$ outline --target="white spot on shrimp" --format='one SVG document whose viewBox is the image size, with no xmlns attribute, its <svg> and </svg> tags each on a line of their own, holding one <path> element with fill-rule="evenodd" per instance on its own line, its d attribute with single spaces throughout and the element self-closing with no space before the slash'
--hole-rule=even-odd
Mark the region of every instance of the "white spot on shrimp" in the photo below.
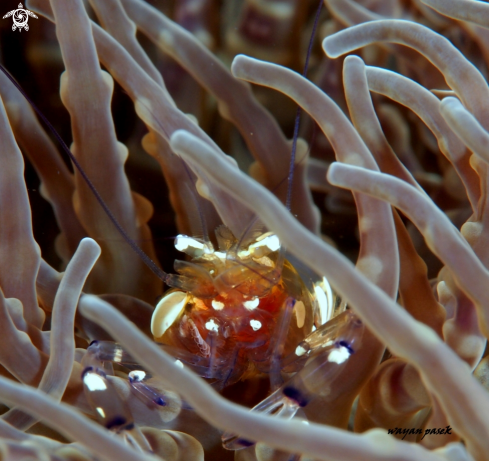
<svg viewBox="0 0 489 461">
<path fill-rule="evenodd" d="M 326 323 L 332 316 L 333 310 L 333 295 L 331 287 L 329 283 L 324 276 L 322 281 L 314 286 L 315 297 L 317 305 L 319 312 L 321 325 Z"/>
<path fill-rule="evenodd" d="M 217 332 L 219 331 L 219 326 L 212 317 L 209 321 L 206 322 L 205 327 L 207 330 Z"/>
<path fill-rule="evenodd" d="M 299 345 L 299 347 L 298 345 L 295 351 L 295 354 L 300 357 L 301 356 L 302 356 L 308 351 L 305 348 Z"/>
<path fill-rule="evenodd" d="M 88 372 L 84 375 L 83 380 L 84 383 L 87 387 L 89 391 L 103 391 L 107 389 L 106 383 L 105 383 L 103 378 L 97 374 Z"/>
<path fill-rule="evenodd" d="M 133 370 L 135 371 L 131 371 L 128 376 L 130 380 L 132 380 L 136 382 L 142 381 L 146 377 L 146 373 L 142 370 Z"/>
<path fill-rule="evenodd" d="M 123 354 L 122 349 L 117 349 L 114 354 L 113 362 L 121 362 Z"/>
<path fill-rule="evenodd" d="M 260 247 L 266 246 L 269 250 L 273 252 L 276 251 L 280 248 L 280 241 L 278 237 L 276 235 L 272 234 L 264 234 L 257 239 L 257 242 L 249 246 L 250 251 Z"/>
<path fill-rule="evenodd" d="M 255 309 L 259 304 L 259 299 L 256 297 L 255 297 L 248 301 L 245 301 L 243 304 L 246 309 L 250 310 L 250 311 Z"/>
<path fill-rule="evenodd" d="M 328 361 L 331 362 L 335 363 L 340 364 L 346 361 L 350 356 L 351 355 L 349 350 L 345 347 L 342 346 L 330 352 L 328 356 Z"/>
<path fill-rule="evenodd" d="M 175 291 L 177 292 L 172 292 L 162 298 L 156 307 L 153 313 L 151 323 L 151 331 L 155 338 L 160 338 L 175 321 L 180 314 L 184 309 L 188 301 L 188 296 L 185 292 Z"/>
<path fill-rule="evenodd" d="M 213 299 L 211 304 L 213 308 L 214 309 L 218 311 L 222 310 L 225 306 L 226 305 L 222 302 L 214 300 Z"/>
<path fill-rule="evenodd" d="M 298 328 L 302 328 L 304 326 L 306 313 L 305 307 L 303 302 L 301 301 L 297 301 L 294 306 L 294 310 L 296 317 L 297 324 Z"/>
<path fill-rule="evenodd" d="M 264 256 L 260 258 L 253 258 L 253 261 L 261 265 L 272 268 L 274 267 L 274 264 L 272 260 L 266 256 Z"/>
<path fill-rule="evenodd" d="M 314 286 L 315 297 L 317 304 L 318 309 L 320 313 L 321 324 L 323 324 L 327 321 L 328 317 L 329 307 L 328 301 L 325 293 L 321 287 L 317 285 Z"/>
<path fill-rule="evenodd" d="M 105 418 L 106 416 L 105 412 L 102 407 L 97 407 L 96 410 L 102 418 Z"/>
<path fill-rule="evenodd" d="M 179 360 L 176 360 L 174 363 L 177 367 L 183 369 L 184 367 L 183 363 Z"/>
<path fill-rule="evenodd" d="M 260 321 L 252 319 L 251 321 L 250 319 L 250 325 L 254 331 L 258 331 L 262 326 L 262 323 Z"/>
<path fill-rule="evenodd" d="M 192 238 L 185 235 L 183 235 L 179 234 L 175 239 L 175 248 L 179 251 L 185 252 L 186 249 L 190 247 L 191 248 L 199 249 L 203 250 L 205 245 Z"/>
</svg>

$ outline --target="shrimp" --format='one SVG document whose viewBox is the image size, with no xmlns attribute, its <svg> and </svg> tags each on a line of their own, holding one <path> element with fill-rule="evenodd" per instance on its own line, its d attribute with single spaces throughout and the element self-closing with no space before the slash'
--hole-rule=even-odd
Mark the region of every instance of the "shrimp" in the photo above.
<svg viewBox="0 0 489 461">
<path fill-rule="evenodd" d="M 176 247 L 193 257 L 191 262 L 176 261 L 175 268 L 181 275 L 175 277 L 183 291 L 171 291 L 163 297 L 154 312 L 151 326 L 155 340 L 164 344 L 177 358 L 180 350 L 186 350 L 207 360 L 208 369 L 204 377 L 219 381 L 221 387 L 269 370 L 275 344 L 272 340 L 283 316 L 290 308 L 292 318 L 283 349 L 286 354 L 291 353 L 299 342 L 311 331 L 313 322 L 313 308 L 312 299 L 297 272 L 287 260 L 283 262 L 282 267 L 278 267 L 280 257 L 278 237 L 270 233 L 261 234 L 248 248 L 238 247 L 238 243 L 227 228 L 221 226 L 216 233 L 219 244 L 219 251 L 215 251 L 212 246 L 181 235 L 176 238 Z"/>
</svg>

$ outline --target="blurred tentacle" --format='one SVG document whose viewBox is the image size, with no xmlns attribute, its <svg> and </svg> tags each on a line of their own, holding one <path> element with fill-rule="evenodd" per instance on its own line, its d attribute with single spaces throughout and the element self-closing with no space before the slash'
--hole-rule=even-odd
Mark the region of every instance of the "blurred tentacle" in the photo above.
<svg viewBox="0 0 489 461">
<path fill-rule="evenodd" d="M 402 181 L 387 175 L 337 163 L 331 166 L 328 172 L 328 179 L 334 184 L 353 189 L 360 190 L 387 201 L 403 211 L 424 235 L 427 243 L 434 253 L 438 255 L 451 271 L 460 287 L 469 295 L 476 304 L 478 312 L 479 326 L 485 334 L 489 334 L 489 313 L 486 308 L 489 301 L 484 287 L 486 278 L 489 282 L 489 273 L 482 264 L 473 251 L 457 230 L 439 209 L 413 188 Z"/>
<path fill-rule="evenodd" d="M 401 359 L 392 358 L 383 362 L 377 369 L 374 376 L 361 391 L 357 411 L 355 417 L 355 431 L 363 432 L 374 427 L 383 427 L 387 430 L 394 428 L 415 428 L 422 427 L 431 403 L 430 397 L 426 391 L 415 368 Z M 416 441 L 417 435 L 413 434 L 401 438 L 407 441 Z"/>
<path fill-rule="evenodd" d="M 471 154 L 464 145 L 452 131 L 440 114 L 440 100 L 431 93 L 413 81 L 393 72 L 368 66 L 365 70 L 370 90 L 384 95 L 408 107 L 420 117 L 437 138 L 440 150 L 452 164 L 463 183 L 466 192 L 475 213 L 481 195 L 480 184 L 480 179 L 469 163 Z"/>
<path fill-rule="evenodd" d="M 233 78 L 231 74 L 213 54 L 190 33 L 167 18 L 161 13 L 146 3 L 139 0 L 123 0 L 124 7 L 143 33 L 161 49 L 172 57 L 194 77 L 203 87 L 217 98 L 221 115 L 232 122 L 239 130 L 254 157 L 260 164 L 267 178 L 266 186 L 284 201 L 287 188 L 288 169 L 291 146 L 284 136 L 278 124 L 264 108 L 257 102 L 249 86 Z M 292 191 L 293 200 L 292 211 L 304 225 L 315 233 L 318 232 L 317 212 L 314 208 L 307 186 L 303 182 L 303 175 L 296 173 Z"/>
<path fill-rule="evenodd" d="M 2 290 L 0 290 L 0 326 L 1 330 L 0 339 L 0 363 L 19 381 L 33 385 L 37 384 L 41 378 L 43 371 L 48 360 L 48 356 L 35 347 L 27 333 L 18 330 L 12 320 L 9 310 L 9 305 L 14 301 L 18 301 L 13 298 L 5 298 Z"/>
<path fill-rule="evenodd" d="M 442 14 L 451 18 L 467 21 L 480 25 L 486 28 L 489 28 L 489 7 L 482 2 L 471 0 L 421 0 L 422 3 L 437 11 Z"/>
<path fill-rule="evenodd" d="M 74 184 L 73 177 L 66 166 L 53 143 L 49 138 L 36 117 L 32 108 L 11 82 L 4 75 L 0 73 L 0 89 L 14 134 L 30 160 L 40 178 L 43 195 L 52 205 L 61 233 L 61 241 L 58 248 L 65 263 L 69 260 L 75 251 L 79 241 L 85 236 L 85 232 L 79 222 L 73 208 L 72 198 L 74 191 Z"/>
<path fill-rule="evenodd" d="M 117 141 L 110 108 L 113 86 L 112 77 L 101 71 L 91 33 L 89 20 L 82 2 L 65 3 L 54 0 L 51 3 L 56 21 L 56 30 L 66 68 L 61 80 L 61 97 L 71 116 L 74 143 L 73 150 L 83 168 L 122 226 L 132 238 L 140 242 L 146 253 L 155 261 L 155 256 L 146 222 L 152 214 L 152 205 L 140 197 L 134 201 L 123 167 L 128 153 L 126 146 Z M 76 190 L 74 199 L 75 209 L 83 225 L 90 235 L 100 240 L 104 250 L 100 261 L 94 270 L 94 275 L 91 279 L 92 289 L 100 293 L 102 280 L 105 291 L 125 292 L 129 294 L 141 294 L 151 301 L 158 293 L 160 284 L 140 259 L 125 242 L 121 241 L 119 234 L 98 203 L 77 170 L 75 174 Z M 87 111 L 87 101 L 90 100 L 90 117 Z M 121 272 L 120 267 L 126 268 Z"/>
<path fill-rule="evenodd" d="M 352 122 L 358 132 L 374 157 L 381 171 L 391 174 L 404 180 L 420 190 L 422 190 L 408 169 L 401 163 L 393 149 L 388 143 L 383 133 L 382 128 L 375 112 L 369 92 L 368 83 L 364 63 L 358 56 L 348 56 L 345 60 L 344 65 L 343 78 L 345 90 L 345 94 Z"/>
<path fill-rule="evenodd" d="M 32 227 L 30 206 L 24 179 L 24 162 L 10 127 L 6 112 L 2 101 L 0 101 L 0 137 L 2 141 L 0 179 L 0 220 L 2 224 L 0 231 L 0 285 L 6 298 L 18 298 L 22 303 L 26 322 L 36 328 L 41 329 L 45 317 L 44 313 L 38 306 L 35 288 L 35 282 L 41 259 L 39 246 L 34 239 Z"/>
<path fill-rule="evenodd" d="M 352 27 L 328 37 L 323 42 L 323 48 L 327 55 L 334 58 L 374 42 L 387 42 L 398 43 L 415 49 L 433 63 L 443 74 L 448 84 L 457 94 L 474 114 L 483 126 L 489 126 L 489 110 L 484 102 L 489 99 L 489 86 L 477 68 L 472 64 L 444 37 L 419 24 L 410 21 L 392 20 L 378 20 Z"/>
<path fill-rule="evenodd" d="M 85 239 L 80 242 L 79 247 L 69 264 L 59 286 L 54 303 L 51 321 L 50 344 L 50 356 L 38 387 L 38 389 L 48 394 L 55 400 L 60 401 L 65 391 L 72 372 L 75 350 L 74 337 L 74 325 L 75 313 L 81 291 L 88 275 L 100 254 L 100 247 L 91 239 Z M 36 422 L 32 417 L 16 409 L 12 409 L 1 417 L 18 429 L 26 430 Z"/>
</svg>

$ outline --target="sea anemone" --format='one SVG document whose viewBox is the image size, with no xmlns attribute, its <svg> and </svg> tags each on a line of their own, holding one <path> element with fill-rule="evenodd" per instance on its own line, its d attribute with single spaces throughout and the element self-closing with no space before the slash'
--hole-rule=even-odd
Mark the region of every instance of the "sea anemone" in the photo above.
<svg viewBox="0 0 489 461">
<path fill-rule="evenodd" d="M 26 7 L 39 17 L 29 17 L 29 30 L 1 30 L 3 61 L 65 139 L 71 139 L 76 168 L 63 158 L 24 97 L 6 76 L 0 74 L 0 365 L 0 400 L 4 405 L 0 423 L 0 452 L 5 459 L 66 459 L 265 460 L 489 460 L 489 369 L 485 351 L 489 328 L 487 199 L 489 172 L 489 88 L 487 84 L 489 5 L 475 0 L 324 0 L 324 6 L 314 1 L 277 0 L 145 2 L 141 0 L 28 0 Z M 168 243 L 177 232 L 208 241 L 223 223 L 242 245 L 252 242 L 258 228 L 274 233 L 307 286 L 326 278 L 350 318 L 363 328 L 359 348 L 339 342 L 352 356 L 334 373 L 317 382 L 285 367 L 278 381 L 300 376 L 314 400 L 290 420 L 252 407 L 280 385 L 264 373 L 240 373 L 241 381 L 218 391 L 212 379 L 203 380 L 151 338 L 151 315 L 164 286 L 146 265 L 175 287 L 179 276 L 167 277 L 176 255 Z M 222 449 L 221 433 L 239 436 L 243 448 L 234 452 Z M 297 72 L 310 56 L 309 81 Z M 294 102 L 307 114 L 299 130 Z M 53 81 L 64 66 L 58 91 L 71 123 L 57 98 L 58 84 Z M 245 273 L 253 268 L 237 260 L 234 269 Z M 305 364 L 309 369 L 325 355 L 314 355 Z M 295 151 L 294 174 L 289 173 L 290 150 Z M 159 396 L 152 405 L 147 392 Z M 267 359 L 273 369 L 278 356 Z M 23 153 L 28 161 L 25 179 Z M 293 132 L 302 137 L 290 142 Z"/>
</svg>

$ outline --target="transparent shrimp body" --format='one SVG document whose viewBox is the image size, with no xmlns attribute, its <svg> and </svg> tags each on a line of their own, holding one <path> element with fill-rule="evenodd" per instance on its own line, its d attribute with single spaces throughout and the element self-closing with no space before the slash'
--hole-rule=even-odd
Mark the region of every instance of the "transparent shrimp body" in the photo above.
<svg viewBox="0 0 489 461">
<path fill-rule="evenodd" d="M 94 341 L 89 347 L 81 362 L 84 368 L 81 378 L 84 385 L 85 396 L 90 407 L 94 410 L 97 420 L 108 429 L 122 436 L 127 443 L 134 448 L 144 451 L 151 451 L 151 447 L 136 424 L 133 415 L 125 398 L 121 396 L 114 381 L 114 371 L 111 363 L 124 363 L 129 364 L 134 363 L 133 359 L 116 344 L 108 341 Z M 131 383 L 132 387 L 136 393 L 139 388 Z M 154 390 L 145 383 L 145 388 L 149 391 Z M 144 396 L 145 403 L 149 402 L 149 396 Z M 162 395 L 157 396 L 162 402 Z M 128 380 L 131 382 L 131 373 Z"/>
<path fill-rule="evenodd" d="M 288 358 L 289 366 L 301 364 L 302 368 L 278 389 L 251 410 L 288 419 L 293 418 L 299 409 L 307 406 L 318 397 L 327 398 L 331 391 L 332 384 L 341 372 L 349 359 L 360 346 L 364 330 L 364 325 L 352 311 L 348 310 L 342 313 L 312 333 L 302 342 L 298 345 L 294 353 Z M 224 447 L 231 450 L 237 450 L 251 446 L 255 443 L 244 439 L 233 433 L 224 433 L 222 439 Z"/>
<path fill-rule="evenodd" d="M 175 270 L 180 274 L 170 276 L 170 283 L 180 291 L 171 291 L 166 294 L 155 309 L 152 320 L 152 331 L 156 341 L 164 344 L 166 349 L 202 376 L 213 379 L 218 385 L 223 386 L 270 370 L 272 357 L 276 356 L 276 349 L 284 357 L 293 352 L 298 344 L 311 332 L 313 324 L 313 298 L 298 274 L 289 262 L 283 259 L 278 238 L 271 233 L 261 234 L 245 246 L 240 245 L 228 229 L 221 225 L 216 232 L 219 248 L 216 252 L 212 245 L 186 236 L 177 236 L 176 247 L 191 256 L 191 262 L 179 261 L 175 262 Z M 280 345 L 276 338 L 284 338 Z"/>
</svg>

